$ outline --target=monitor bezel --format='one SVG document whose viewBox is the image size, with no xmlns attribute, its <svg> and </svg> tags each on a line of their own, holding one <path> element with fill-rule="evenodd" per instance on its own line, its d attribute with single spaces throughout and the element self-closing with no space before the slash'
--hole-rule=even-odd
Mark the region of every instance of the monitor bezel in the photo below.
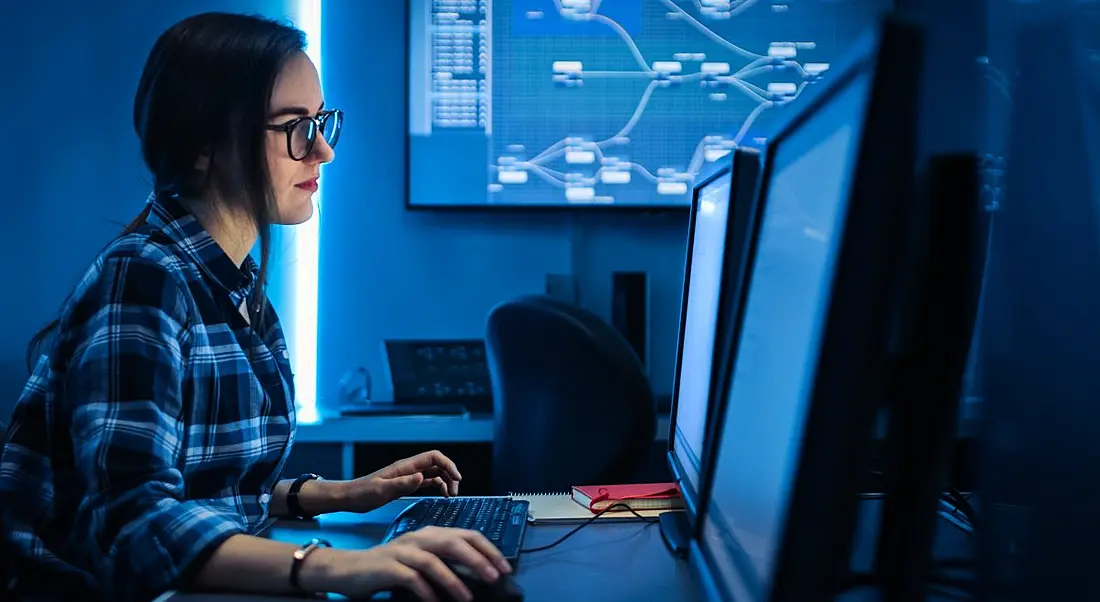
<svg viewBox="0 0 1100 602">
<path fill-rule="evenodd" d="M 692 535 L 698 530 L 696 518 L 700 497 L 707 489 L 705 478 L 707 474 L 705 463 L 707 449 L 713 424 L 711 417 L 714 407 L 715 370 L 721 357 L 717 353 L 723 326 L 726 273 L 731 263 L 728 253 L 731 233 L 737 229 L 738 219 L 744 212 L 745 205 L 755 191 L 755 182 L 759 177 L 759 157 L 755 150 L 739 147 L 723 160 L 709 167 L 693 189 L 680 308 L 666 451 L 666 460 L 674 480 L 681 489 Z M 676 454 L 676 414 L 679 403 L 679 388 L 682 365 L 695 231 L 700 192 L 723 176 L 731 179 L 720 271 L 720 285 L 715 338 L 712 344 L 712 360 L 705 421 L 706 427 L 702 449 L 698 450 L 700 463 L 696 487 L 685 487 L 684 468 Z M 745 181 L 752 181 L 752 188 L 746 196 Z"/>
<path fill-rule="evenodd" d="M 716 328 L 716 340 L 711 375 L 710 396 L 708 406 L 708 425 L 701 462 L 700 489 L 697 502 L 698 507 L 705 510 L 710 502 L 712 470 L 707 469 L 716 452 L 727 405 L 723 393 L 732 368 L 732 360 L 739 339 L 747 289 L 745 285 L 751 272 L 757 233 L 757 224 L 761 210 L 760 195 L 763 172 L 763 153 L 756 149 L 742 148 L 740 170 L 735 174 L 730 193 L 736 196 L 737 202 L 730 207 L 730 216 L 725 243 L 719 305 L 719 318 Z M 697 512 L 692 525 L 692 539 L 698 539 L 702 533 L 701 515 Z"/>
<path fill-rule="evenodd" d="M 901 254 L 878 252 L 905 239 L 891 234 L 899 230 L 913 192 L 921 38 L 919 30 L 889 16 L 857 41 L 844 59 L 831 69 L 833 77 L 823 82 L 797 112 L 786 116 L 767 145 L 756 205 L 756 214 L 762 217 L 777 148 L 858 77 L 870 76 L 849 198 L 828 307 L 804 433 L 802 450 L 768 594 L 769 602 L 802 602 L 831 599 L 848 564 L 859 501 L 858 491 L 863 465 L 869 462 L 875 420 L 885 386 L 884 378 L 891 319 L 890 304 L 879 303 L 895 291 L 888 265 L 897 264 Z M 712 574 L 714 558 L 702 542 L 702 524 L 714 503 L 710 498 L 697 519 L 701 526 L 688 557 L 711 597 L 724 600 L 733 594 Z M 719 402 L 711 439 L 715 441 L 704 462 L 706 484 L 712 483 L 727 405 Z M 722 396 L 729 387 L 737 354 L 735 341 L 718 388 Z M 754 221 L 746 283 L 751 276 L 761 220 Z M 876 151 L 879 146 L 900 149 L 903 155 L 891 165 L 881 165 L 888 154 Z M 872 284 L 865 276 L 875 276 L 881 281 Z M 741 315 L 730 327 L 740 329 Z M 894 199 L 895 204 L 881 203 L 881 199 Z M 879 296 L 866 294 L 879 289 Z"/>
</svg>

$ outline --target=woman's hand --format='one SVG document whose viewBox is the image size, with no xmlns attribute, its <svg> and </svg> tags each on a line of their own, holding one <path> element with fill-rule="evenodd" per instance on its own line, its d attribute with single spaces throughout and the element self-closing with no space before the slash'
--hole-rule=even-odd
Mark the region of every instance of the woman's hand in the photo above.
<svg viewBox="0 0 1100 602">
<path fill-rule="evenodd" d="M 385 545 L 362 551 L 336 551 L 324 559 L 325 566 L 317 567 L 311 573 L 316 576 L 311 583 L 305 579 L 309 558 L 303 568 L 303 587 L 342 594 L 351 598 L 368 597 L 380 591 L 402 588 L 411 591 L 425 602 L 438 602 L 435 590 L 445 590 L 456 600 L 472 600 L 471 592 L 445 563 L 443 559 L 467 566 L 487 581 L 494 582 L 503 574 L 510 573 L 512 569 L 497 548 L 479 532 L 460 529 L 427 527 L 406 534 Z"/>
<path fill-rule="evenodd" d="M 345 510 L 356 512 L 368 512 L 398 498 L 413 494 L 422 489 L 438 487 L 444 496 L 453 496 L 458 494 L 461 476 L 454 462 L 438 451 L 429 451 L 396 462 L 367 476 L 344 483 Z"/>
</svg>

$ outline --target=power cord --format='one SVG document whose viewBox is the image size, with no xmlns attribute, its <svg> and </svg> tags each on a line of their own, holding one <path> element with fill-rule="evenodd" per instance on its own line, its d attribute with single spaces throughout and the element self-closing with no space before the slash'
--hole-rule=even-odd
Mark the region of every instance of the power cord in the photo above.
<svg viewBox="0 0 1100 602">
<path fill-rule="evenodd" d="M 969 501 L 969 494 L 964 494 L 952 484 L 947 484 L 947 491 L 940 493 L 940 500 L 950 507 L 950 510 L 939 511 L 953 522 L 960 523 L 964 530 L 973 531 L 974 527 L 978 522 L 977 512 L 974 507 Z M 871 475 L 878 478 L 885 478 L 885 473 L 879 470 L 869 470 Z"/>
<path fill-rule="evenodd" d="M 615 509 L 626 510 L 645 523 L 653 524 L 660 521 L 656 518 L 646 517 L 642 515 L 625 503 L 620 503 L 611 504 L 611 505 L 595 514 L 553 542 L 548 544 L 531 548 L 521 549 L 521 553 L 525 554 L 548 550 L 559 545 L 578 532 L 598 519 L 606 513 Z"/>
<path fill-rule="evenodd" d="M 948 491 L 946 495 L 953 504 L 966 518 L 972 524 L 978 523 L 977 513 L 974 507 L 969 501 L 969 495 L 963 493 L 953 486 L 948 484 Z"/>
<path fill-rule="evenodd" d="M 949 491 L 942 493 L 940 497 L 940 507 L 938 511 L 939 516 L 947 522 L 969 535 L 973 534 L 979 521 L 976 510 L 969 502 L 968 495 L 962 493 L 953 487 L 949 487 Z"/>
</svg>

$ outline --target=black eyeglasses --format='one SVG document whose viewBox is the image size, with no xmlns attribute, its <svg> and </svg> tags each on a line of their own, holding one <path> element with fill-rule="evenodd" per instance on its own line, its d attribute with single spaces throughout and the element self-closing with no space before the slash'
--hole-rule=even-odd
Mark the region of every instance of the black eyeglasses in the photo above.
<svg viewBox="0 0 1100 602">
<path fill-rule="evenodd" d="M 343 116 L 343 111 L 336 109 L 331 110 L 322 111 L 315 116 L 301 116 L 283 124 L 266 126 L 268 130 L 285 132 L 287 139 L 287 150 L 289 155 L 293 160 L 302 161 L 313 151 L 319 131 L 330 147 L 335 147 L 339 138 L 342 126 Z"/>
</svg>

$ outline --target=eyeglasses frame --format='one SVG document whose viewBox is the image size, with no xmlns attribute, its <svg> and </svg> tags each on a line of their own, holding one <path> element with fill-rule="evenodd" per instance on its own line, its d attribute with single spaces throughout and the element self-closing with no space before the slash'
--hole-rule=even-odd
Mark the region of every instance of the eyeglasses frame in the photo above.
<svg viewBox="0 0 1100 602">
<path fill-rule="evenodd" d="M 286 147 L 289 157 L 296 161 L 302 161 L 311 154 L 315 146 L 318 136 L 322 135 L 325 123 L 330 119 L 337 118 L 335 136 L 332 142 L 325 141 L 333 148 L 339 139 L 343 119 L 343 111 L 339 109 L 322 110 L 316 116 L 303 115 L 282 124 L 265 126 L 267 130 L 284 132 L 286 136 Z M 304 120 L 312 121 L 316 132 L 313 137 L 307 141 L 307 147 L 304 154 L 300 157 L 295 157 L 292 148 L 292 138 L 294 129 Z"/>
</svg>

